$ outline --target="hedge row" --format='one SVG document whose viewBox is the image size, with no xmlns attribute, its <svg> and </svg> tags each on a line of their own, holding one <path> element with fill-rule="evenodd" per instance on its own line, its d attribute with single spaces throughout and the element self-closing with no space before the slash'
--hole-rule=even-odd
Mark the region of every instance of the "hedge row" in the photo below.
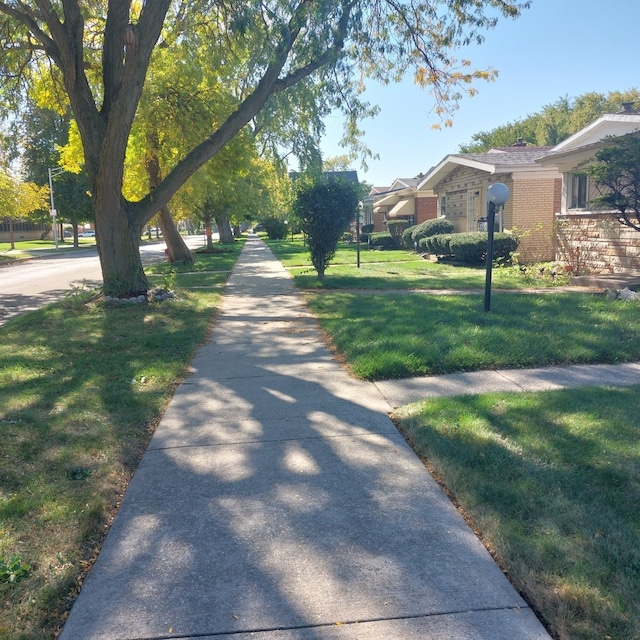
<svg viewBox="0 0 640 640">
<path fill-rule="evenodd" d="M 391 249 L 396 248 L 396 243 L 392 235 L 388 232 L 377 232 L 369 234 L 369 245 L 375 247 L 382 249 Z"/>
<path fill-rule="evenodd" d="M 402 241 L 404 246 L 408 249 L 413 249 L 419 247 L 419 242 L 424 238 L 442 234 L 452 233 L 454 230 L 454 226 L 452 222 L 443 218 L 434 218 L 426 221 L 418 225 L 411 226 L 404 231 L 402 235 Z"/>
<path fill-rule="evenodd" d="M 425 252 L 440 256 L 452 257 L 458 262 L 469 264 L 480 264 L 485 262 L 487 246 L 487 232 L 472 232 L 470 233 L 458 233 L 437 235 L 424 238 L 419 241 L 420 248 Z M 510 259 L 511 253 L 517 250 L 518 242 L 513 235 L 506 233 L 494 233 L 493 261 L 506 262 Z"/>
</svg>

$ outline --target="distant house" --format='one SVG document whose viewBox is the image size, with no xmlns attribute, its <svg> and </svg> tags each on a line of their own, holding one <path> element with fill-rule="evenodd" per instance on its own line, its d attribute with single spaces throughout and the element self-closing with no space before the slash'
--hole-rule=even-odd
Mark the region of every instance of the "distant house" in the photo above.
<svg viewBox="0 0 640 640">
<path fill-rule="evenodd" d="M 408 221 L 409 226 L 418 224 L 437 216 L 437 199 L 431 190 L 417 188 L 423 176 L 422 174 L 414 178 L 396 179 L 390 187 L 374 187 L 370 192 L 365 203 L 370 205 L 370 217 L 376 231 L 384 231 L 386 228 L 385 224 L 387 220 L 404 219 Z"/>
<path fill-rule="evenodd" d="M 328 180 L 335 179 L 343 180 L 348 182 L 352 182 L 359 185 L 358 175 L 356 170 L 345 170 L 343 171 L 328 171 L 322 173 L 323 177 Z"/>
<path fill-rule="evenodd" d="M 596 209 L 591 202 L 597 194 L 587 175 L 578 171 L 579 165 L 592 158 L 602 146 L 604 137 L 619 136 L 640 132 L 640 112 L 633 110 L 632 104 L 625 104 L 622 112 L 615 114 L 605 114 L 556 146 L 536 161 L 539 166 L 558 171 L 562 177 L 561 200 L 556 210 L 560 242 L 560 258 L 573 262 L 581 271 L 595 273 L 619 273 L 640 272 L 640 233 L 618 223 L 609 212 Z"/>
<path fill-rule="evenodd" d="M 322 172 L 322 177 L 326 180 L 337 179 L 355 183 L 355 184 L 359 184 L 358 174 L 356 170 L 343 170 L 341 171 L 330 171 Z M 294 181 L 302 175 L 300 172 L 291 171 L 289 174 L 290 179 Z"/>
<path fill-rule="evenodd" d="M 0 219 L 0 242 L 15 242 L 39 239 L 43 239 L 51 234 L 52 238 L 52 228 L 51 223 L 47 224 L 5 217 Z"/>
<path fill-rule="evenodd" d="M 555 256 L 554 216 L 560 205 L 562 177 L 556 168 L 543 166 L 535 162 L 550 152 L 550 147 L 530 147 L 521 139 L 512 147 L 492 149 L 485 153 L 453 154 L 447 156 L 424 176 L 416 187 L 421 191 L 432 191 L 437 199 L 437 215 L 451 221 L 455 226 L 456 232 L 486 230 L 486 190 L 492 183 L 499 182 L 505 183 L 511 192 L 502 212 L 496 216 L 496 231 L 513 231 L 520 236 L 520 256 L 523 261 L 552 260 Z"/>
</svg>

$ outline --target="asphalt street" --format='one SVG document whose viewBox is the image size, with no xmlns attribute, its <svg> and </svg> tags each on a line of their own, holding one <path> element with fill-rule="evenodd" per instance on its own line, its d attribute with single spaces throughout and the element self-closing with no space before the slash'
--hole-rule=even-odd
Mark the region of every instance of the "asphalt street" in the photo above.
<svg viewBox="0 0 640 640">
<path fill-rule="evenodd" d="M 62 248 L 59 252 L 47 251 L 35 258 L 0 268 L 0 326 L 8 320 L 28 311 L 34 310 L 61 299 L 67 291 L 75 287 L 99 287 L 102 283 L 102 276 L 96 246 L 71 252 Z M 162 240 L 140 246 L 143 265 L 165 260 L 164 250 L 166 245 Z M 203 245 L 203 236 L 190 236 L 185 239 L 189 247 L 194 248 Z"/>
</svg>

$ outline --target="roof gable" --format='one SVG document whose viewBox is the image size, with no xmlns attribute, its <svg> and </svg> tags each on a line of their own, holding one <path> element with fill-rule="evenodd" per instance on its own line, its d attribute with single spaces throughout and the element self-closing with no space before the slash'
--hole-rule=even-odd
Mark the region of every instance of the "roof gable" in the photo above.
<svg viewBox="0 0 640 640">
<path fill-rule="evenodd" d="M 640 129 L 640 114 L 632 114 L 622 113 L 620 114 L 605 114 L 589 125 L 579 131 L 554 147 L 552 151 L 549 155 L 572 150 L 598 142 L 609 135 L 618 136 L 628 134 Z"/>
<path fill-rule="evenodd" d="M 526 170 L 540 170 L 541 166 L 535 162 L 549 153 L 552 147 L 510 147 L 503 149 L 492 149 L 485 153 L 451 154 L 447 156 L 437 165 L 428 172 L 420 182 L 418 186 L 419 189 L 432 189 L 443 179 L 456 168 L 460 166 L 470 167 L 489 174 L 510 173 Z"/>
<path fill-rule="evenodd" d="M 556 167 L 559 172 L 569 172 L 575 169 L 577 165 L 593 156 L 602 145 L 603 139 L 612 136 L 619 136 L 626 135 L 640 131 L 640 113 L 621 113 L 619 114 L 606 114 L 557 145 L 544 157 L 538 160 L 539 165 L 549 167 Z"/>
</svg>

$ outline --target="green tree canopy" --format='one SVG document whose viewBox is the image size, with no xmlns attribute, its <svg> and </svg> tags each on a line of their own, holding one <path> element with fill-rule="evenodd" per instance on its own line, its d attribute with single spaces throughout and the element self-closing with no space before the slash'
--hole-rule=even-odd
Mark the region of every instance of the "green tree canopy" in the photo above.
<svg viewBox="0 0 640 640">
<path fill-rule="evenodd" d="M 612 136 L 605 139 L 603 147 L 596 152 L 593 160 L 584 168 L 586 173 L 600 193 L 592 202 L 596 207 L 612 211 L 614 216 L 620 224 L 640 231 L 640 137 L 636 134 L 629 134 L 617 137 Z"/>
<path fill-rule="evenodd" d="M 339 108 L 350 118 L 350 130 L 356 135 L 356 121 L 367 108 L 357 98 L 362 85 L 352 79 L 370 77 L 387 83 L 411 73 L 418 84 L 431 90 L 440 113 L 446 116 L 464 92 L 471 92 L 474 79 L 494 77 L 491 70 L 473 70 L 467 61 L 456 59 L 451 53 L 469 43 L 482 41 L 484 31 L 494 26 L 499 16 L 516 17 L 529 3 L 509 0 L 387 0 L 372 3 L 364 0 L 294 0 L 248 0 L 242 3 L 213 0 L 96 0 L 24 0 L 0 2 L 0 69 L 6 89 L 12 83 L 16 100 L 34 87 L 31 80 L 51 69 L 51 83 L 67 100 L 77 122 L 90 183 L 105 292 L 117 295 L 147 290 L 148 285 L 137 248 L 142 226 L 173 197 L 180 187 L 240 131 L 263 113 L 268 104 L 308 81 L 313 104 Z M 190 56 L 197 52 L 211 65 L 224 70 L 221 77 L 241 79 L 233 102 L 209 132 L 188 150 L 176 154 L 171 167 L 152 191 L 133 201 L 124 195 L 125 154 L 150 69 L 160 61 L 163 47 L 185 41 Z"/>
<path fill-rule="evenodd" d="M 474 134 L 470 143 L 460 146 L 459 151 L 463 153 L 476 153 L 485 152 L 492 148 L 513 146 L 520 138 L 532 146 L 555 146 L 606 113 L 615 113 L 621 111 L 625 102 L 640 102 L 640 91 L 632 89 L 624 92 L 615 91 L 608 94 L 588 93 L 572 99 L 564 97 L 545 107 L 539 112 L 488 131 Z"/>
<path fill-rule="evenodd" d="M 355 215 L 359 201 L 359 192 L 357 184 L 336 179 L 312 182 L 301 179 L 297 186 L 293 210 L 302 230 L 306 234 L 312 263 L 318 275 L 319 280 L 324 280 L 326 268 L 335 255 L 338 242 Z"/>
</svg>

